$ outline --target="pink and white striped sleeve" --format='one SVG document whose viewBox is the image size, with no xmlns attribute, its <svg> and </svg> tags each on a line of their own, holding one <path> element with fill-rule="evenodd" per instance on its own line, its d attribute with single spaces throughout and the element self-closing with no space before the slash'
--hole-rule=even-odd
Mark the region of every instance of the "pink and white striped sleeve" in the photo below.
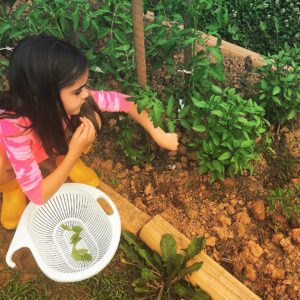
<svg viewBox="0 0 300 300">
<path fill-rule="evenodd" d="M 133 102 L 127 101 L 126 98 L 130 98 L 130 96 L 128 95 L 113 91 L 91 91 L 91 93 L 95 101 L 98 105 L 101 111 L 106 112 L 128 112 L 133 104 Z"/>
<path fill-rule="evenodd" d="M 42 175 L 32 149 L 32 133 L 24 133 L 24 129 L 16 124 L 15 120 L 7 119 L 2 119 L 0 122 L 0 140 L 9 159 L 16 176 L 16 179 L 29 200 L 39 205 L 43 204 L 42 197 Z"/>
</svg>

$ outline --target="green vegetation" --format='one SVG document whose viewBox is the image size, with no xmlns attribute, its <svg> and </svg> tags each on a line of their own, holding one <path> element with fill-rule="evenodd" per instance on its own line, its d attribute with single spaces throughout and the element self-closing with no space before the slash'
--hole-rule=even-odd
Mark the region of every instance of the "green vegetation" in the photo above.
<svg viewBox="0 0 300 300">
<path fill-rule="evenodd" d="M 213 2 L 211 9 L 203 11 L 198 28 L 203 31 L 207 31 L 212 25 L 219 33 L 224 40 L 231 42 L 265 55 L 269 53 L 275 54 L 283 49 L 284 43 L 292 47 L 293 45 L 300 46 L 300 35 L 299 31 L 300 23 L 300 0 L 217 0 Z M 200 0 L 195 2 L 204 2 Z"/>
<path fill-rule="evenodd" d="M 130 261 L 129 263 L 133 263 L 140 271 L 140 277 L 133 281 L 133 285 L 137 293 L 141 295 L 142 299 L 146 299 L 169 300 L 177 298 L 191 300 L 206 300 L 211 299 L 207 294 L 198 287 L 194 287 L 183 280 L 195 271 L 199 270 L 203 263 L 197 262 L 187 266 L 187 262 L 202 251 L 205 243 L 204 238 L 194 238 L 185 250 L 181 253 L 177 253 L 176 243 L 173 237 L 169 234 L 163 235 L 160 245 L 162 256 L 150 249 L 133 234 L 129 232 L 123 232 L 123 240 L 121 244 L 121 248 L 124 252 Z"/>
<path fill-rule="evenodd" d="M 84 229 L 80 226 L 76 226 L 70 227 L 64 224 L 61 225 L 61 226 L 64 230 L 73 232 L 72 236 L 70 237 L 72 246 L 72 250 L 71 254 L 73 258 L 77 261 L 92 261 L 92 257 L 90 253 L 89 254 L 88 249 L 82 249 L 84 248 L 78 249 L 76 247 L 77 243 L 83 238 L 80 235 L 83 230 Z"/>
<path fill-rule="evenodd" d="M 266 199 L 267 201 L 270 205 L 269 209 L 273 212 L 278 214 L 282 214 L 285 218 L 286 220 L 290 220 L 292 218 L 299 221 L 300 219 L 300 185 L 294 184 L 293 188 L 285 189 L 279 188 L 279 187 L 273 191 L 271 193 Z"/>
<path fill-rule="evenodd" d="M 129 300 L 136 299 L 136 294 L 131 284 L 133 280 L 139 276 L 138 269 L 130 265 L 125 267 L 120 261 L 123 255 L 119 250 L 114 258 L 105 270 L 94 276 L 89 279 L 79 282 L 58 284 L 45 277 L 42 273 L 31 275 L 30 273 L 28 277 L 33 279 L 26 279 L 19 272 L 9 270 L 11 276 L 7 282 L 1 282 L 0 291 L 0 300 L 6 300 L 18 299 L 39 300 L 49 299 L 58 300 L 81 299 L 98 300 L 100 299 L 105 300 L 109 299 L 120 300 Z M 1 272 L 6 272 L 2 270 Z"/>
<path fill-rule="evenodd" d="M 277 54 L 271 55 L 265 60 L 266 64 L 257 71 L 262 74 L 262 78 L 258 84 L 258 92 L 256 96 L 257 101 L 265 110 L 267 119 L 274 124 L 282 124 L 287 121 L 293 119 L 300 111 L 300 48 L 295 47 L 293 48 L 285 45 L 284 50 L 282 50 Z"/>
<path fill-rule="evenodd" d="M 252 164 L 257 158 L 258 152 L 268 146 L 272 146 L 268 137 L 269 129 L 294 119 L 300 111 L 300 64 L 299 32 L 299 1 L 275 1 L 273 6 L 270 1 L 244 1 L 204 0 L 182 1 L 149 0 L 144 2 L 144 11 L 150 10 L 154 12 L 154 19 L 145 21 L 145 38 L 149 86 L 144 89 L 140 88 L 136 83 L 131 6 L 131 0 L 121 0 L 117 1 L 105 0 L 100 3 L 76 0 L 46 0 L 22 1 L 14 8 L 15 0 L 2 2 L 0 8 L 0 47 L 9 49 L 20 39 L 28 34 L 45 32 L 71 41 L 85 52 L 90 62 L 91 77 L 90 84 L 95 88 L 110 89 L 110 80 L 118 81 L 120 90 L 131 95 L 131 100 L 137 103 L 139 110 L 147 109 L 155 125 L 160 126 L 169 131 L 186 133 L 190 138 L 189 145 L 197 150 L 202 173 L 208 173 L 212 181 L 240 173 L 244 170 L 252 170 Z M 262 53 L 273 52 L 265 60 L 266 66 L 254 71 L 259 82 L 251 91 L 235 90 L 231 87 L 224 87 L 225 76 L 222 55 L 220 49 L 221 37 L 226 39 L 230 34 L 235 41 L 246 42 L 245 46 Z M 115 140 L 128 158 L 136 164 L 151 161 L 148 139 L 143 143 L 135 137 L 141 136 L 141 129 L 123 118 L 117 122 L 121 129 Z M 10 50 L 0 50 L 0 81 L 3 89 Z M 201 37 L 199 29 L 219 38 L 215 45 L 207 47 L 197 47 L 205 44 L 205 40 Z"/>
</svg>

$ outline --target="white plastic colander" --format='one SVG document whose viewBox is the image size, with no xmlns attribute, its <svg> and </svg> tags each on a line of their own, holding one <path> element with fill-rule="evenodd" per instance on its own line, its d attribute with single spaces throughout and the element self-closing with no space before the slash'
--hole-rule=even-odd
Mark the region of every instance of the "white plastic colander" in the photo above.
<svg viewBox="0 0 300 300">
<path fill-rule="evenodd" d="M 29 203 L 22 215 L 14 236 L 7 253 L 6 257 L 6 261 L 9 266 L 13 268 L 17 265 L 12 260 L 13 255 L 19 248 L 28 247 L 31 251 L 38 265 L 44 274 L 53 280 L 60 282 L 72 282 L 84 280 L 100 272 L 110 261 L 113 257 L 117 249 L 119 243 L 121 231 L 121 224 L 119 214 L 116 207 L 112 201 L 108 196 L 98 189 L 84 184 L 66 183 L 59 189 L 51 199 L 47 201 L 45 205 L 39 206 L 33 203 Z M 72 247 L 70 238 L 73 233 L 65 230 L 61 227 L 62 223 L 68 226 L 81 226 L 83 230 L 80 235 L 82 238 L 76 245 L 76 249 L 83 248 L 87 249 L 92 257 L 92 261 L 76 261 L 72 256 Z M 100 197 L 109 204 L 113 211 L 112 215 L 107 215 L 97 201 Z"/>
</svg>

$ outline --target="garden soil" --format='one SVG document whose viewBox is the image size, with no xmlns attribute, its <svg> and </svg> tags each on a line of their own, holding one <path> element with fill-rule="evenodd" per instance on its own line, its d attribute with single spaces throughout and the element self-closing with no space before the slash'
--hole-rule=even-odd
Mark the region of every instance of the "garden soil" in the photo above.
<svg viewBox="0 0 300 300">
<path fill-rule="evenodd" d="M 102 129 L 101 134 L 90 153 L 83 158 L 99 175 L 102 181 L 109 185 L 120 194 L 129 200 L 144 212 L 152 216 L 159 214 L 190 239 L 199 236 L 206 236 L 206 252 L 229 272 L 263 299 L 293 300 L 300 299 L 300 227 L 299 220 L 286 221 L 280 211 L 271 210 L 265 199 L 270 192 L 279 186 L 287 188 L 291 187 L 291 179 L 300 175 L 300 127 L 297 122 L 281 129 L 275 144 L 277 155 L 265 153 L 255 165 L 253 174 L 246 172 L 233 178 L 227 178 L 222 182 L 209 183 L 209 175 L 200 175 L 196 153 L 188 148 L 189 138 L 180 133 L 180 145 L 178 151 L 172 152 L 161 150 L 151 142 L 151 161 L 142 166 L 129 164 L 115 142 L 119 129 L 116 123 L 117 116 L 109 113 L 107 125 Z M 23 249 L 16 253 L 14 257 L 23 282 L 41 276 L 40 272 L 29 250 Z M 245 61 L 238 59 L 226 59 L 225 64 L 230 73 L 228 79 L 238 90 L 243 84 L 245 78 L 252 75 L 245 69 Z M 0 248 L 0 284 L 4 285 L 10 278 L 11 274 L 7 271 L 4 258 L 14 232 L 0 228 L 1 243 Z M 53 289 L 58 287 L 53 283 Z M 51 295 L 55 295 L 54 289 Z"/>
</svg>

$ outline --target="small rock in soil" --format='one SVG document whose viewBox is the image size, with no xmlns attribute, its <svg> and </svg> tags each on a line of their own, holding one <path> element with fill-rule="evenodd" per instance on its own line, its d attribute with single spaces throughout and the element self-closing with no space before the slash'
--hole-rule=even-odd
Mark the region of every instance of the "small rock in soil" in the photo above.
<svg viewBox="0 0 300 300">
<path fill-rule="evenodd" d="M 212 236 L 210 238 L 209 236 L 206 240 L 206 241 L 205 245 L 209 247 L 214 247 L 216 243 L 216 238 Z"/>
<path fill-rule="evenodd" d="M 145 188 L 144 190 L 144 194 L 148 196 L 149 195 L 153 193 L 153 188 L 150 182 Z"/>
<path fill-rule="evenodd" d="M 225 216 L 226 215 L 221 215 L 219 219 L 219 220 L 222 224 L 223 225 L 229 225 L 227 226 L 231 225 L 231 219 Z"/>
<path fill-rule="evenodd" d="M 277 232 L 279 233 L 273 234 L 272 238 L 272 242 L 277 245 L 280 245 L 280 239 L 281 241 L 284 237 L 284 236 L 281 232 Z"/>
<path fill-rule="evenodd" d="M 245 275 L 248 280 L 255 281 L 257 277 L 256 272 L 256 271 L 253 265 L 249 264 L 247 265 L 246 266 L 245 271 Z"/>
<path fill-rule="evenodd" d="M 241 212 L 236 214 L 236 218 L 237 222 L 242 224 L 246 225 L 251 223 L 251 220 L 247 212 Z"/>
<path fill-rule="evenodd" d="M 252 208 L 255 219 L 259 220 L 257 221 L 261 221 L 265 220 L 266 215 L 265 210 L 265 205 L 263 200 L 259 200 L 254 202 L 253 201 Z"/>
<path fill-rule="evenodd" d="M 112 160 L 108 160 L 104 162 L 103 162 L 101 166 L 105 171 L 112 171 L 113 167 L 113 162 Z"/>
<path fill-rule="evenodd" d="M 135 165 L 134 165 L 132 169 L 133 169 L 134 172 L 140 172 L 140 167 Z"/>
<path fill-rule="evenodd" d="M 236 230 L 238 234 L 239 237 L 243 237 L 246 232 L 246 229 L 244 224 L 239 223 L 235 223 Z"/>
<path fill-rule="evenodd" d="M 256 243 L 253 241 L 249 241 L 248 244 L 249 247 L 251 252 L 254 256 L 258 258 L 263 254 L 263 250 L 260 245 Z"/>
<path fill-rule="evenodd" d="M 291 230 L 290 233 L 292 239 L 295 243 L 300 244 L 300 228 L 295 228 Z"/>
<path fill-rule="evenodd" d="M 285 277 L 285 272 L 281 269 L 278 268 L 273 265 L 274 264 L 269 263 L 266 267 L 266 272 L 272 277 L 270 278 L 277 279 L 284 279 Z"/>
</svg>

